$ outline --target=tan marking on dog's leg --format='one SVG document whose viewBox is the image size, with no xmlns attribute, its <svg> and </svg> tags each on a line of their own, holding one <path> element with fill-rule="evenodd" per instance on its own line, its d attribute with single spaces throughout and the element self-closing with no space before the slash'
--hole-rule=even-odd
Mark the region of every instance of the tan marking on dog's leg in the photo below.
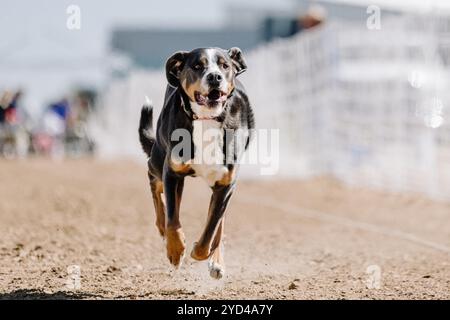
<svg viewBox="0 0 450 320">
<path fill-rule="evenodd" d="M 175 266 L 175 267 L 179 267 L 184 256 L 185 250 L 185 237 L 183 232 L 181 228 L 176 229 L 168 228 L 166 230 L 166 243 L 167 255 L 169 262 Z"/>
<path fill-rule="evenodd" d="M 163 192 L 163 186 L 162 181 L 158 179 L 153 177 L 149 174 L 151 188 L 154 205 L 155 209 L 156 217 L 156 225 L 161 236 L 164 237 L 165 233 L 165 206 L 161 196 Z"/>
<path fill-rule="evenodd" d="M 184 180 L 180 180 L 176 188 L 175 193 L 175 210 L 174 215 L 172 221 L 167 220 L 165 232 L 166 238 L 166 243 L 167 255 L 169 262 L 177 268 L 181 265 L 185 252 L 185 237 L 183 232 L 181 226 L 179 219 L 179 213 L 183 188 L 184 184 Z"/>
</svg>

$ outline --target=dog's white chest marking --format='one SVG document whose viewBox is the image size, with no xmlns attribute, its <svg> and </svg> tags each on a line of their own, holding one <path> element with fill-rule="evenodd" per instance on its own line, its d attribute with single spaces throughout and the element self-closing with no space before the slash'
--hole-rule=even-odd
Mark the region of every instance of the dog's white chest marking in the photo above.
<svg viewBox="0 0 450 320">
<path fill-rule="evenodd" d="M 197 176 L 204 178 L 209 185 L 212 186 L 218 181 L 222 179 L 224 175 L 228 173 L 228 169 L 224 164 L 224 154 L 223 150 L 224 136 L 224 131 L 221 123 L 214 120 L 193 120 L 193 127 L 194 158 L 192 159 L 191 166 Z"/>
</svg>

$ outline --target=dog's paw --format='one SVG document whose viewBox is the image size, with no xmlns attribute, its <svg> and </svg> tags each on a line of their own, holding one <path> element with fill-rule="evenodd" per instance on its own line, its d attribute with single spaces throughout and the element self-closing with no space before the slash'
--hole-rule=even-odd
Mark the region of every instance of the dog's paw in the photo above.
<svg viewBox="0 0 450 320">
<path fill-rule="evenodd" d="M 179 229 L 174 230 L 172 229 L 168 229 L 165 231 L 166 237 L 166 242 L 167 256 L 171 264 L 177 268 L 180 266 L 185 253 L 185 243 L 184 234 L 180 227 Z"/>
<path fill-rule="evenodd" d="M 208 258 L 210 255 L 209 248 L 205 248 L 200 246 L 199 245 L 196 241 L 193 246 L 193 248 L 191 252 L 191 257 L 196 260 L 201 261 L 208 259 Z"/>
<path fill-rule="evenodd" d="M 217 280 L 222 279 L 225 274 L 225 267 L 220 264 L 214 261 L 210 261 L 208 264 L 208 267 L 210 274 L 211 277 Z"/>
</svg>

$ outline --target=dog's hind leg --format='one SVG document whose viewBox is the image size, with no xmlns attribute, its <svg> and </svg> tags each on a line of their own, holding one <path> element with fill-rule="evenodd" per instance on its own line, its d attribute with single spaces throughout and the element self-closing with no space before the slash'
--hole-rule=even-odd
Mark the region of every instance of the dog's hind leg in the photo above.
<svg viewBox="0 0 450 320">
<path fill-rule="evenodd" d="M 213 187 L 213 196 L 212 194 L 210 205 L 207 223 L 199 241 L 195 243 L 191 253 L 191 257 L 197 260 L 205 260 L 212 255 L 211 254 L 214 249 L 212 245 L 212 239 L 219 231 L 222 232 L 223 226 L 221 226 L 223 219 L 224 213 L 235 188 L 234 184 L 224 186 L 215 184 L 217 185 Z"/>
<path fill-rule="evenodd" d="M 165 207 L 164 203 L 162 199 L 163 188 L 163 184 L 161 180 L 153 176 L 149 172 L 148 176 L 149 176 L 150 183 L 152 194 L 155 209 L 156 217 L 156 225 L 161 236 L 164 237 L 165 235 Z"/>
</svg>

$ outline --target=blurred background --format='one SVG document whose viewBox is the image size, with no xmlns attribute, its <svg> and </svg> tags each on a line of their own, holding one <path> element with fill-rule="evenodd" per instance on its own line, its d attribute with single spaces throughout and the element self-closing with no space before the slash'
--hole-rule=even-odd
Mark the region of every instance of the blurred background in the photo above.
<svg viewBox="0 0 450 320">
<path fill-rule="evenodd" d="M 223 0 L 211 2 L 203 0 L 187 5 L 181 0 L 156 3 L 141 0 L 113 3 L 106 1 L 41 1 L 37 2 L 5 0 L 1 2 L 0 36 L 0 154 L 6 158 L 24 158 L 38 155 L 58 158 L 91 155 L 104 158 L 127 157 L 143 158 L 136 135 L 139 111 L 146 95 L 153 100 L 157 114 L 161 108 L 166 81 L 162 68 L 167 57 L 175 51 L 211 46 L 227 48 L 238 46 L 244 50 L 249 67 L 242 78 L 256 111 L 258 128 L 280 128 L 280 176 L 303 177 L 327 174 L 353 185 L 365 185 L 398 191 L 415 191 L 439 198 L 448 198 L 450 194 L 450 125 L 445 116 L 450 102 L 448 93 L 450 53 L 450 4 L 443 0 L 409 1 L 321 0 L 248 1 Z M 258 177 L 258 170 L 249 168 L 243 172 L 243 176 Z"/>
</svg>

